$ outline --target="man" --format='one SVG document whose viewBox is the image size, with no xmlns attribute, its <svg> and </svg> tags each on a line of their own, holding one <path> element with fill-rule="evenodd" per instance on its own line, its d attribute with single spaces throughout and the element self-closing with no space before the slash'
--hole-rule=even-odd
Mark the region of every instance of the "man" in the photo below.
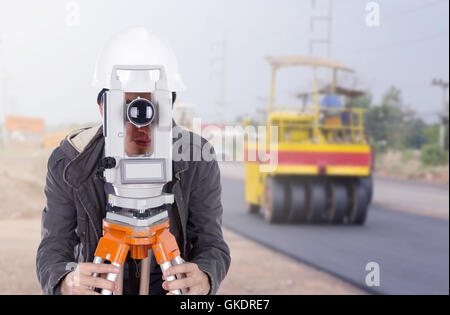
<svg viewBox="0 0 450 315">
<path fill-rule="evenodd" d="M 91 264 L 98 241 L 102 234 L 102 221 L 106 214 L 106 192 L 109 188 L 97 174 L 98 165 L 104 154 L 104 138 L 100 127 L 75 132 L 67 137 L 49 158 L 45 192 L 48 200 L 42 216 L 42 240 L 37 253 L 37 274 L 45 294 L 98 294 L 92 288 L 117 291 L 118 285 L 101 277 L 93 278 L 92 273 L 102 274 L 120 272 L 114 266 L 105 264 L 95 265 Z M 228 270 L 230 262 L 229 248 L 223 239 L 221 224 L 222 209 L 221 198 L 220 172 L 216 161 L 173 160 L 173 180 L 164 189 L 174 194 L 176 202 L 169 211 L 171 233 L 175 236 L 185 263 L 171 268 L 163 276 L 154 258 L 151 265 L 150 294 L 160 294 L 179 289 L 187 289 L 189 294 L 215 294 Z M 103 115 L 102 95 L 107 88 L 112 65 L 133 64 L 165 65 L 168 74 L 169 86 L 175 98 L 176 92 L 182 90 L 176 64 L 172 51 L 156 37 L 143 28 L 137 28 L 120 33 L 107 45 L 97 64 L 96 81 L 100 82 L 102 68 L 106 71 L 98 99 L 99 111 Z M 124 294 L 136 294 L 139 286 L 138 280 L 139 262 L 127 257 L 124 273 Z M 130 129 L 128 152 L 145 151 L 150 144 L 149 132 Z M 202 152 L 202 147 L 209 144 L 192 133 L 184 132 L 181 138 L 182 151 Z M 184 272 L 187 278 L 170 281 L 163 281 L 167 276 Z M 126 54 L 133 46 L 141 53 Z M 101 63 L 106 59 L 106 65 Z"/>
<path fill-rule="evenodd" d="M 332 86 L 327 86 L 325 89 L 326 94 L 322 100 L 321 105 L 321 113 L 322 117 L 320 120 L 320 124 L 325 127 L 330 123 L 330 119 L 336 118 L 340 116 L 342 106 L 342 102 L 338 96 L 334 94 Z M 323 128 L 323 132 L 327 139 L 332 139 L 334 142 L 335 134 L 335 130 Z M 337 123 L 333 122 L 332 125 Z"/>
</svg>

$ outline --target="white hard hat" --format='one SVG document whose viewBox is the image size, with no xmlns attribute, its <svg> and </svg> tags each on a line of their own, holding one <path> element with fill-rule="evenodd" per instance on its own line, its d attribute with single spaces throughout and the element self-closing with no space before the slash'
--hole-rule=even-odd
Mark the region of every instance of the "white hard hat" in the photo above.
<svg viewBox="0 0 450 315">
<path fill-rule="evenodd" d="M 186 88 L 182 81 L 181 76 L 178 70 L 178 64 L 173 50 L 159 38 L 144 27 L 136 27 L 120 32 L 111 38 L 104 47 L 97 60 L 93 81 L 93 86 L 99 89 L 110 89 L 112 69 L 117 65 L 163 65 L 166 71 L 169 91 L 178 92 L 185 90 Z"/>
</svg>

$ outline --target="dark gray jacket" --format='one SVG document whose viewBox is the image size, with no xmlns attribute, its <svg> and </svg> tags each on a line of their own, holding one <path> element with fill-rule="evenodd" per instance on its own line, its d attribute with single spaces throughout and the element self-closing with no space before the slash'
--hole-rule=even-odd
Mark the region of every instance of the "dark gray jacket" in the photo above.
<svg viewBox="0 0 450 315">
<path fill-rule="evenodd" d="M 105 216 L 105 201 L 104 182 L 95 176 L 99 160 L 103 154 L 104 140 L 101 128 L 97 129 L 87 129 L 69 136 L 53 152 L 49 159 L 45 190 L 47 202 L 42 215 L 42 239 L 38 249 L 36 261 L 38 278 L 45 294 L 59 294 L 61 281 L 76 262 L 92 262 L 95 250 L 102 233 L 102 221 Z M 216 293 L 229 268 L 230 262 L 229 249 L 223 238 L 221 227 L 222 215 L 220 172 L 216 161 L 203 161 L 173 161 L 173 172 L 174 176 L 170 189 L 175 197 L 175 204 L 169 214 L 171 222 L 170 230 L 177 240 L 184 260 L 198 264 L 199 268 L 209 275 L 211 287 L 210 295 Z M 195 140 L 184 143 L 176 150 L 189 150 L 194 153 L 202 149 L 194 143 L 209 144 L 203 139 L 195 139 L 196 135 L 189 133 L 188 137 Z"/>
</svg>

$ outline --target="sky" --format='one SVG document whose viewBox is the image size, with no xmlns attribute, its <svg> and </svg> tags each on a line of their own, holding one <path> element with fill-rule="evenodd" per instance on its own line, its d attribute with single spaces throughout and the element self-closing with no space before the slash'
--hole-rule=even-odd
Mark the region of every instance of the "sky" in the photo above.
<svg viewBox="0 0 450 315">
<path fill-rule="evenodd" d="M 0 115 L 11 114 L 44 118 L 48 124 L 81 123 L 99 121 L 96 99 L 97 91 L 91 85 L 96 58 L 109 37 L 129 27 L 144 25 L 173 46 L 187 90 L 178 95 L 180 102 L 196 104 L 198 115 L 206 122 L 218 121 L 221 79 L 220 73 L 222 56 L 221 43 L 226 42 L 225 69 L 225 121 L 231 121 L 238 116 L 254 115 L 267 106 L 270 82 L 270 69 L 264 58 L 268 56 L 293 55 L 310 55 L 310 39 L 326 38 L 327 32 L 326 22 L 317 22 L 312 33 L 310 25 L 310 17 L 327 15 L 329 0 L 316 0 L 314 9 L 310 0 L 134 0 L 123 1 L 0 0 L 0 81 L 2 85 L 0 89 Z M 379 0 L 380 14 L 380 27 L 369 27 L 366 23 L 366 5 L 371 1 L 359 0 L 333 1 L 331 57 L 355 69 L 355 75 L 342 77 L 346 83 L 371 91 L 376 104 L 390 86 L 394 85 L 402 90 L 404 102 L 428 121 L 436 120 L 442 108 L 442 91 L 430 85 L 433 78 L 449 79 L 449 0 Z M 296 68 L 279 71 L 276 103 L 282 105 L 294 105 L 300 102 L 295 96 L 297 92 L 311 91 L 311 70 Z M 326 57 L 326 46 L 316 45 L 313 52 L 315 56 Z M 67 18 L 79 7 L 79 24 Z M 323 83 L 328 76 L 322 72 L 321 76 Z"/>
</svg>

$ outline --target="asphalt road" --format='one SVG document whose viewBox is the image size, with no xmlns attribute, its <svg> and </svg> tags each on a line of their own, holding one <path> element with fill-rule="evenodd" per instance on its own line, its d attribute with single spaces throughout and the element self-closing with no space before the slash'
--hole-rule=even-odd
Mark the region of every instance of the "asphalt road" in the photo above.
<svg viewBox="0 0 450 315">
<path fill-rule="evenodd" d="M 374 204 L 386 208 L 399 210 L 417 214 L 421 214 L 449 220 L 449 202 L 448 185 L 442 184 L 421 183 L 417 182 L 379 177 L 375 177 Z"/>
<path fill-rule="evenodd" d="M 378 205 L 371 206 L 368 219 L 364 226 L 292 225 L 268 225 L 261 215 L 250 215 L 245 212 L 244 193 L 244 181 L 222 177 L 224 214 L 223 225 L 236 232 L 293 258 L 328 272 L 370 292 L 384 294 L 449 294 L 449 220 L 392 210 Z M 367 273 L 366 266 L 370 262 L 377 262 L 380 267 L 380 287 L 368 287 L 365 282 Z M 441 194 L 447 194 L 448 199 L 448 191 L 441 190 Z"/>
</svg>

